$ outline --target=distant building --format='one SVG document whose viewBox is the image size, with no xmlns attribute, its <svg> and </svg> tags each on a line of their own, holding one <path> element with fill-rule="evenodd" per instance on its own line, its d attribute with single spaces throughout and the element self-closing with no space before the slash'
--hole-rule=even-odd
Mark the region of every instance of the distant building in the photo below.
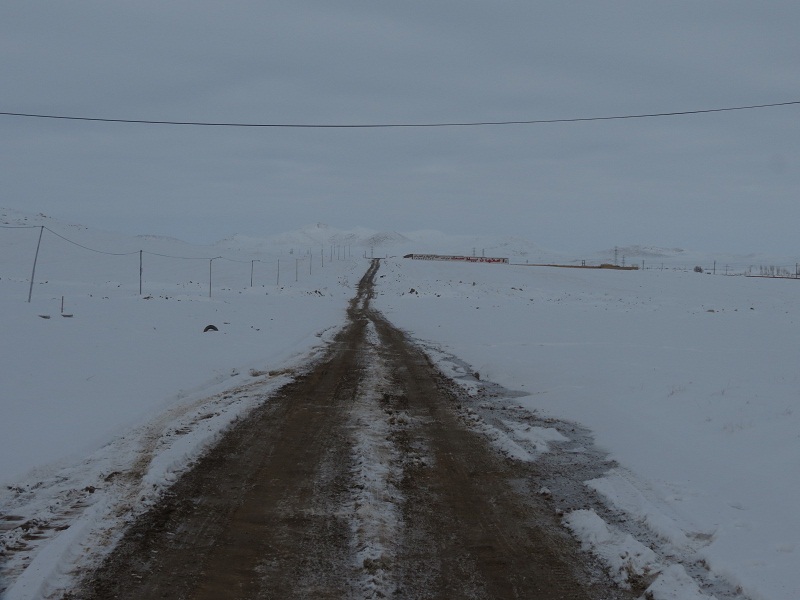
<svg viewBox="0 0 800 600">
<path fill-rule="evenodd" d="M 403 257 L 415 260 L 427 260 L 450 261 L 456 261 L 480 263 L 509 264 L 509 258 L 474 256 L 452 255 L 424 254 L 408 254 Z"/>
</svg>

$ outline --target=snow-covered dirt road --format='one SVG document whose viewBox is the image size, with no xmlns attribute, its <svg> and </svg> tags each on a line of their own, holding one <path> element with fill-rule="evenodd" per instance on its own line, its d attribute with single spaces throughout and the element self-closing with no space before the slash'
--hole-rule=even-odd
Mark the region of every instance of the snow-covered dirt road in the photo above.
<svg viewBox="0 0 800 600">
<path fill-rule="evenodd" d="M 538 445 L 561 437 L 554 422 L 547 427 L 532 426 L 530 412 L 515 409 L 512 393 L 486 384 L 482 391 L 497 400 L 489 411 L 432 367 L 425 354 L 369 305 L 378 264 L 375 260 L 361 282 L 348 311 L 348 325 L 336 336 L 327 355 L 238 425 L 167 492 L 161 501 L 133 524 L 100 569 L 86 575 L 81 588 L 69 598 L 501 598 L 631 598 L 645 590 L 635 581 L 632 590 L 618 590 L 603 568 L 593 563 L 563 527 L 551 494 L 543 491 L 541 465 L 512 456 L 516 453 L 536 454 Z M 588 469 L 603 467 L 602 455 L 585 452 L 573 475 L 561 464 L 562 477 L 585 479 Z"/>
</svg>

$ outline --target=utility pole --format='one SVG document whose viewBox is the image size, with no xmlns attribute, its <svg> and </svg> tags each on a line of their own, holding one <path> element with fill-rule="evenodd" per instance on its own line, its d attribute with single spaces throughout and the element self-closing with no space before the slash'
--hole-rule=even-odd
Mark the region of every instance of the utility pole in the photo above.
<svg viewBox="0 0 800 600">
<path fill-rule="evenodd" d="M 35 272 L 38 259 L 38 256 L 42 238 L 44 226 L 40 226 L 40 232 L 37 244 L 30 283 L 29 290 L 28 303 L 32 302 L 31 301 L 33 284 L 34 284 Z"/>
<path fill-rule="evenodd" d="M 617 265 L 618 265 L 618 249 L 615 245 L 614 254 L 614 264 Z"/>
</svg>

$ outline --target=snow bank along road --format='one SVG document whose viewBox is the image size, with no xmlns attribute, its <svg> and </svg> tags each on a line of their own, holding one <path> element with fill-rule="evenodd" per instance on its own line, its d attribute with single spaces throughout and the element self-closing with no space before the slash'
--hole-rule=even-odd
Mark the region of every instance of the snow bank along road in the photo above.
<svg viewBox="0 0 800 600">
<path fill-rule="evenodd" d="M 604 467 L 602 457 L 591 452 L 574 453 L 570 468 L 563 464 L 548 468 L 537 462 L 514 460 L 491 444 L 475 402 L 433 368 L 421 350 L 369 306 L 379 262 L 373 260 L 348 308 L 348 323 L 336 337 L 326 356 L 234 427 L 221 442 L 184 475 L 153 508 L 132 524 L 113 552 L 68 598 L 565 598 L 633 598 L 642 593 L 647 583 L 634 581 L 628 590 L 617 589 L 602 567 L 593 563 L 561 525 L 550 492 L 542 487 L 555 477 L 585 479 L 589 470 Z M 529 428 L 530 413 L 514 407 L 513 398 L 500 399 L 483 413 L 508 427 Z M 488 386 L 487 393 L 502 397 L 504 390 Z M 523 440 L 518 442 L 516 452 L 525 452 Z"/>
</svg>

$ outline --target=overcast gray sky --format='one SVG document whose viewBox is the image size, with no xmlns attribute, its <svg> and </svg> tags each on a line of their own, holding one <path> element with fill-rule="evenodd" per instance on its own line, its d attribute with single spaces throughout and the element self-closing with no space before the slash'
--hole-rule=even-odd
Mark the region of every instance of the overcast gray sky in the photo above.
<svg viewBox="0 0 800 600">
<path fill-rule="evenodd" d="M 112 2 L 106 1 L 37 2 L 6 0 L 0 6 L 0 111 L 110 118 L 224 122 L 349 124 L 554 119 L 690 110 L 800 100 L 800 2 L 739 0 L 644 1 L 338 1 L 280 0 L 253 2 L 162 1 Z M 713 251 L 800 254 L 800 105 L 760 110 L 603 122 L 436 129 L 267 129 L 209 128 L 58 121 L 0 116 L 0 205 L 116 231 L 170 235 L 194 242 L 212 242 L 235 233 L 276 233 L 314 222 L 388 230 L 439 229 L 449 233 L 520 234 L 556 251 L 590 250 L 635 243 Z"/>
</svg>

